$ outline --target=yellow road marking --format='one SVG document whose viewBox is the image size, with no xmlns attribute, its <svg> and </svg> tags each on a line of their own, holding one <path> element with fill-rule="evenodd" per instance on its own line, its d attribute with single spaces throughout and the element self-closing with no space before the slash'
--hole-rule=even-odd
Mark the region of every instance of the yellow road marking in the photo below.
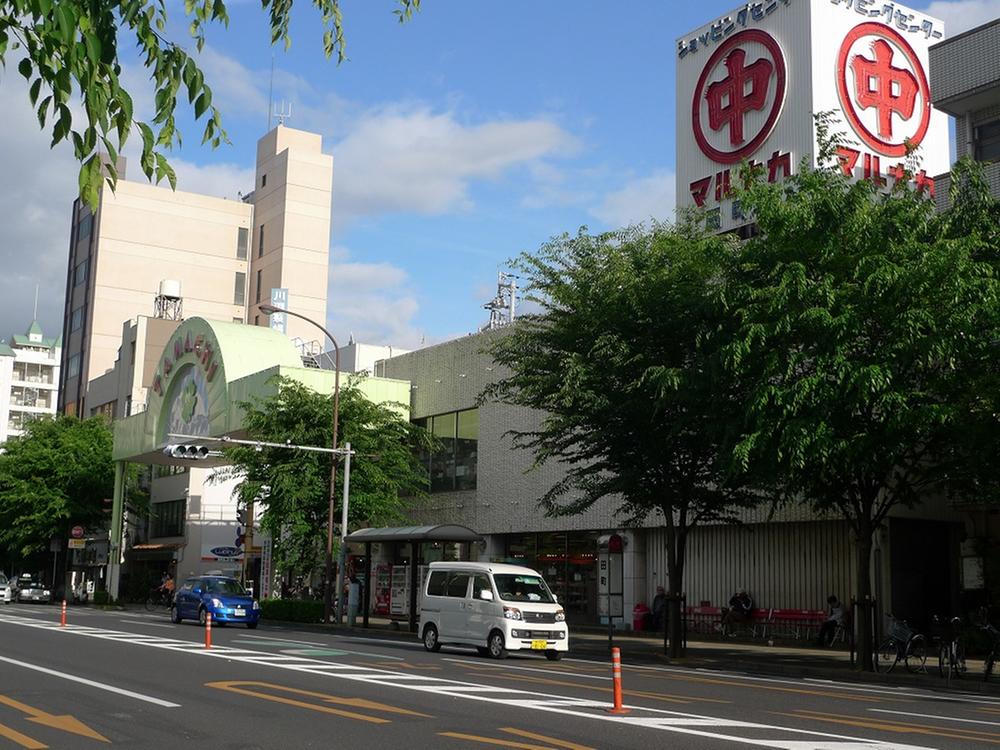
<svg viewBox="0 0 1000 750">
<path fill-rule="evenodd" d="M 552 745 L 570 750 L 595 750 L 593 748 L 554 738 L 514 728 L 509 727 L 500 729 L 500 731 L 531 739 L 544 741 Z"/>
<path fill-rule="evenodd" d="M 1000 744 L 1000 734 L 974 730 L 956 729 L 930 725 L 897 722 L 886 720 L 868 720 L 848 715 L 833 714 L 804 710 L 800 710 L 794 713 L 772 712 L 783 716 L 801 719 L 813 720 L 879 730 L 908 734 L 917 734 L 962 739 L 993 744 Z"/>
<path fill-rule="evenodd" d="M 0 723 L 0 737 L 11 740 L 22 747 L 28 750 L 46 750 L 48 746 L 11 728 Z"/>
<path fill-rule="evenodd" d="M 521 675 L 497 674 L 496 678 L 559 686 L 565 686 L 607 693 L 613 693 L 613 688 L 540 677 Z M 664 702 L 685 704 L 698 701 L 726 704 L 732 703 L 732 701 L 710 698 L 700 698 L 693 696 L 685 696 L 644 691 L 623 690 L 623 694 L 628 696 L 648 698 Z"/>
<path fill-rule="evenodd" d="M 316 711 L 377 724 L 390 723 L 389 719 L 343 710 L 249 689 L 246 686 L 270 689 L 307 697 L 316 698 L 324 702 L 376 711 L 426 718 L 433 718 L 426 714 L 361 698 L 347 698 L 263 682 L 253 681 L 219 681 L 205 684 L 213 688 Z"/>
<path fill-rule="evenodd" d="M 0 704 L 6 705 L 27 715 L 29 721 L 62 731 L 75 734 L 106 743 L 110 742 L 108 739 L 70 715 L 54 715 L 20 702 L 8 697 L 0 695 Z"/>
<path fill-rule="evenodd" d="M 482 736 L 453 732 L 444 732 L 438 734 L 441 736 L 462 740 L 492 745 L 498 745 L 507 748 L 513 748 L 517 750 L 557 750 L 552 745 L 539 745 L 523 743 L 505 739 L 496 739 Z"/>
</svg>

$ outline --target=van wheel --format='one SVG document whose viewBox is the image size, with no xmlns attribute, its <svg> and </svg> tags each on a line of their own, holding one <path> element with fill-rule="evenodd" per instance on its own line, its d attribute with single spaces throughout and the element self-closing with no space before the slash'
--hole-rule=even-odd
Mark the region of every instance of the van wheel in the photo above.
<svg viewBox="0 0 1000 750">
<path fill-rule="evenodd" d="M 489 656 L 495 659 L 501 659 L 506 658 L 507 652 L 505 645 L 505 639 L 503 634 L 500 630 L 495 630 L 490 633 L 487 648 Z"/>
<path fill-rule="evenodd" d="M 429 624 L 425 629 L 423 635 L 423 641 L 425 649 L 429 652 L 439 652 L 441 645 L 438 639 L 438 632 L 436 628 L 433 624 Z"/>
<path fill-rule="evenodd" d="M 546 658 L 551 661 L 560 661 L 563 655 L 563 652 L 552 649 L 548 649 L 545 653 Z"/>
<path fill-rule="evenodd" d="M 179 624 L 182 618 L 181 617 L 178 609 L 175 605 L 171 605 L 170 616 L 171 621 L 175 624 Z"/>
</svg>

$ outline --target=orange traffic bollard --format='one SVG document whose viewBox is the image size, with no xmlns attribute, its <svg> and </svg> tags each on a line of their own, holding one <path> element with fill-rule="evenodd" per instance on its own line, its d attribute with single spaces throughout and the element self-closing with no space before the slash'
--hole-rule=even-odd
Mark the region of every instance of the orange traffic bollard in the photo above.
<svg viewBox="0 0 1000 750">
<path fill-rule="evenodd" d="M 210 650 L 211 646 L 211 635 L 212 619 L 212 615 L 210 611 L 206 611 L 205 641 L 205 648 Z"/>
<path fill-rule="evenodd" d="M 67 607 L 67 602 L 63 598 L 61 606 L 61 616 L 60 627 L 66 627 Z"/>
<path fill-rule="evenodd" d="M 624 708 L 622 702 L 621 665 L 620 647 L 612 647 L 612 665 L 613 695 L 614 705 L 608 712 L 614 714 L 627 714 L 631 709 Z"/>
</svg>

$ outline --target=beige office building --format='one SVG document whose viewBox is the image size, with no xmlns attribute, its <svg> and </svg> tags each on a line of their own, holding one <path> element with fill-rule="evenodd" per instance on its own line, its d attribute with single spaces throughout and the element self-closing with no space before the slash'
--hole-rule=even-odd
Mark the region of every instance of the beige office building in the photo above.
<svg viewBox="0 0 1000 750">
<path fill-rule="evenodd" d="M 293 309 L 321 321 L 325 319 L 333 158 L 322 153 L 320 136 L 280 126 L 258 141 L 255 191 L 241 200 L 237 199 L 238 185 L 234 185 L 232 201 L 120 179 L 115 192 L 104 186 L 96 213 L 78 201 L 74 203 L 67 280 L 59 410 L 84 416 L 103 404 L 87 404 L 87 384 L 113 368 L 123 344 L 123 324 L 142 315 L 268 324 L 268 319 L 255 312 L 256 303 L 269 300 L 272 287 L 288 290 L 288 303 Z M 290 317 L 286 331 L 306 353 L 319 348 L 317 330 Z M 168 308 L 157 312 L 158 301 Z M 119 408 L 118 417 L 129 416 Z"/>
</svg>

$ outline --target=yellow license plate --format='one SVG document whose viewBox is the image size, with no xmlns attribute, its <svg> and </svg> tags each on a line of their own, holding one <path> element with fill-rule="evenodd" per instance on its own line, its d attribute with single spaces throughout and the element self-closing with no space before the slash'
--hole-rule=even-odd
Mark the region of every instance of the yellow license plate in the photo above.
<svg viewBox="0 0 1000 750">
<path fill-rule="evenodd" d="M 532 640 L 531 645 L 531 649 L 536 650 L 545 650 L 547 646 L 547 642 L 544 640 Z"/>
</svg>

